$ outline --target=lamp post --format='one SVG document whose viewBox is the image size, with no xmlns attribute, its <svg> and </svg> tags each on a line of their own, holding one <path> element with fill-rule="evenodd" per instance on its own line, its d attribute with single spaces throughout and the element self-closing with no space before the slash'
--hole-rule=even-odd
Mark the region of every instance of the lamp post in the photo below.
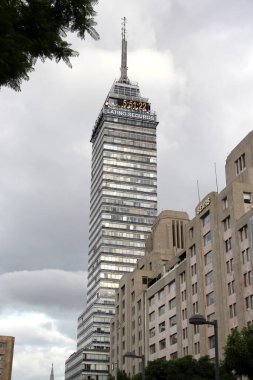
<svg viewBox="0 0 253 380">
<path fill-rule="evenodd" d="M 196 315 L 192 315 L 189 319 L 189 323 L 195 325 L 204 325 L 204 324 L 208 325 L 212 325 L 214 328 L 215 352 L 215 380 L 220 380 L 219 358 L 218 345 L 218 322 L 217 320 L 209 321 L 205 319 L 203 315 L 199 314 L 194 314 Z"/>
<path fill-rule="evenodd" d="M 141 359 L 142 363 L 142 380 L 145 380 L 145 357 L 144 353 L 143 355 L 136 355 L 134 351 L 132 352 L 127 352 L 123 355 L 124 357 L 137 358 Z"/>
</svg>

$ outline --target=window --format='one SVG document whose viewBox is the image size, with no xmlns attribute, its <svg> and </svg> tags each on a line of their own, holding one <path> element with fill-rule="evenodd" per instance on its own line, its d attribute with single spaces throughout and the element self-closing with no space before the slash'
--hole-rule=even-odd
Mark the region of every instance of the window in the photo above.
<svg viewBox="0 0 253 380">
<path fill-rule="evenodd" d="M 177 320 L 176 322 L 176 315 L 172 316 L 169 320 L 169 324 L 171 328 L 173 326 L 176 325 Z"/>
<path fill-rule="evenodd" d="M 214 292 L 211 292 L 206 295 L 206 300 L 207 306 L 208 306 L 214 303 Z"/>
<path fill-rule="evenodd" d="M 209 337 L 208 336 L 208 341 L 209 349 L 213 349 L 215 346 L 215 336 L 213 335 Z"/>
<path fill-rule="evenodd" d="M 227 273 L 231 273 L 233 270 L 233 259 L 231 259 L 227 261 L 226 264 L 227 269 Z"/>
<path fill-rule="evenodd" d="M 212 314 L 207 315 L 207 321 L 212 322 L 214 321 L 215 317 L 215 313 L 210 313 Z"/>
<path fill-rule="evenodd" d="M 197 314 L 198 312 L 198 302 L 197 300 L 194 304 L 193 302 L 193 314 Z"/>
<path fill-rule="evenodd" d="M 231 250 L 232 246 L 231 241 L 232 243 L 232 239 L 230 236 L 228 239 L 224 241 L 225 248 L 225 252 L 227 252 Z"/>
<path fill-rule="evenodd" d="M 235 162 L 235 167 L 236 175 L 237 175 L 244 170 L 246 166 L 245 157 L 245 153 L 243 153 Z"/>
<path fill-rule="evenodd" d="M 224 197 L 222 200 L 222 206 L 223 210 L 227 209 L 228 207 L 228 201 L 227 197 Z"/>
<path fill-rule="evenodd" d="M 163 289 L 159 291 L 158 295 L 158 299 L 161 300 L 163 297 L 164 299 L 165 293 L 164 287 Z"/>
<path fill-rule="evenodd" d="M 173 281 L 168 284 L 169 290 L 169 292 L 171 292 L 175 291 L 176 287 L 176 283 L 175 280 Z"/>
<path fill-rule="evenodd" d="M 187 296 L 186 291 L 186 289 L 182 291 L 181 294 L 181 300 L 182 302 L 186 300 Z"/>
<path fill-rule="evenodd" d="M 6 343 L 4 342 L 0 342 L 0 348 L 3 349 L 6 347 Z"/>
<path fill-rule="evenodd" d="M 197 292 L 197 283 L 196 281 L 193 285 L 192 283 L 192 295 L 196 294 Z"/>
<path fill-rule="evenodd" d="M 204 226 L 210 223 L 210 213 L 208 212 L 202 217 L 202 221 L 203 225 Z"/>
<path fill-rule="evenodd" d="M 153 328 L 149 330 L 149 334 L 150 338 L 154 337 L 155 335 L 155 327 L 153 327 Z"/>
<path fill-rule="evenodd" d="M 190 248 L 190 253 L 191 257 L 194 257 L 196 254 L 196 248 L 195 244 L 191 247 Z"/>
<path fill-rule="evenodd" d="M 140 299 L 137 303 L 138 311 L 142 310 L 141 309 L 141 301 Z"/>
<path fill-rule="evenodd" d="M 153 296 L 149 298 L 149 306 L 153 306 L 155 303 L 155 297 Z"/>
<path fill-rule="evenodd" d="M 246 287 L 250 285 L 251 285 L 252 282 L 251 271 L 246 272 L 248 273 L 244 273 L 243 277 L 244 281 L 244 287 Z"/>
<path fill-rule="evenodd" d="M 162 350 L 166 348 L 166 339 L 163 339 L 159 341 L 159 349 Z"/>
<path fill-rule="evenodd" d="M 147 276 L 143 276 L 142 279 L 142 284 L 146 284 L 147 286 L 148 282 L 148 277 Z"/>
<path fill-rule="evenodd" d="M 177 343 L 177 333 L 170 335 L 170 344 L 172 345 Z"/>
<path fill-rule="evenodd" d="M 244 265 L 245 263 L 250 261 L 249 250 L 249 248 L 246 248 L 246 250 L 243 250 L 242 253 L 242 259 Z"/>
<path fill-rule="evenodd" d="M 245 305 L 247 310 L 252 309 L 253 309 L 253 295 L 251 295 L 245 298 Z"/>
<path fill-rule="evenodd" d="M 189 237 L 192 238 L 193 238 L 194 234 L 194 230 L 192 226 L 189 230 Z"/>
<path fill-rule="evenodd" d="M 224 231 L 228 231 L 226 230 L 230 229 L 230 216 L 226 217 L 223 221 L 223 227 Z"/>
<path fill-rule="evenodd" d="M 205 282 L 206 286 L 212 283 L 213 283 L 213 271 L 208 272 L 205 276 Z"/>
<path fill-rule="evenodd" d="M 197 274 L 197 264 L 196 263 L 192 265 L 191 268 L 191 272 L 192 276 L 193 276 Z"/>
<path fill-rule="evenodd" d="M 187 339 L 188 337 L 188 332 L 187 327 L 183 329 L 183 339 Z"/>
<path fill-rule="evenodd" d="M 180 276 L 180 282 L 182 285 L 185 281 L 185 271 L 181 273 Z"/>
<path fill-rule="evenodd" d="M 194 354 L 196 355 L 200 353 L 200 342 L 195 342 L 194 345 Z"/>
<path fill-rule="evenodd" d="M 211 232 L 209 231 L 208 233 L 203 236 L 204 246 L 208 245 L 208 244 L 211 240 Z"/>
<path fill-rule="evenodd" d="M 163 321 L 163 322 L 159 324 L 159 331 L 160 333 L 164 331 L 165 331 L 165 321 Z"/>
<path fill-rule="evenodd" d="M 240 236 L 240 240 L 243 241 L 248 238 L 248 226 L 246 225 L 242 227 L 239 231 Z"/>
<path fill-rule="evenodd" d="M 236 317 L 237 313 L 236 307 L 236 303 L 235 303 L 229 306 L 229 314 L 230 318 L 232 318 Z"/>
<path fill-rule="evenodd" d="M 0 362 L 4 360 L 4 354 L 0 354 Z"/>
<path fill-rule="evenodd" d="M 173 360 L 178 358 L 178 353 L 177 352 L 173 352 L 172 354 L 171 352 L 170 358 Z"/>
<path fill-rule="evenodd" d="M 205 265 L 211 264 L 212 262 L 212 251 L 207 252 L 204 256 L 204 259 Z"/>
<path fill-rule="evenodd" d="M 163 306 L 159 307 L 158 312 L 159 312 L 159 316 L 163 315 L 165 312 L 165 305 L 161 305 Z"/>
<path fill-rule="evenodd" d="M 199 333 L 199 325 L 195 325 L 193 326 L 194 328 L 194 333 L 195 335 Z"/>
<path fill-rule="evenodd" d="M 183 356 L 187 356 L 188 354 L 188 347 L 186 346 L 187 347 L 183 347 Z"/>
<path fill-rule="evenodd" d="M 234 286 L 235 282 L 234 280 L 228 283 L 228 294 L 230 295 L 234 293 L 235 291 L 235 284 Z"/>
<path fill-rule="evenodd" d="M 170 310 L 174 308 L 175 306 L 176 308 L 176 297 L 172 298 L 169 302 L 169 308 Z"/>
<path fill-rule="evenodd" d="M 150 354 L 154 354 L 156 352 L 156 348 L 155 344 L 151 344 L 153 345 L 150 345 Z"/>
<path fill-rule="evenodd" d="M 131 298 L 133 302 L 135 299 L 135 293 L 134 290 L 131 294 Z"/>
<path fill-rule="evenodd" d="M 149 321 L 151 322 L 155 320 L 155 311 L 149 314 Z"/>
<path fill-rule="evenodd" d="M 244 192 L 243 195 L 243 199 L 245 204 L 250 204 L 252 201 L 252 194 L 248 192 Z"/>
<path fill-rule="evenodd" d="M 182 309 L 182 318 L 183 320 L 187 319 L 187 308 L 183 308 L 185 309 Z"/>
</svg>

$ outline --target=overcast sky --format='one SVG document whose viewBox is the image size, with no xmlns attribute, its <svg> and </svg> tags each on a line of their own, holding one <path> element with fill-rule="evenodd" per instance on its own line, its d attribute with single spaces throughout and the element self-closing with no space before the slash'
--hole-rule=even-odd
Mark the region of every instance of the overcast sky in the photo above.
<svg viewBox="0 0 253 380">
<path fill-rule="evenodd" d="M 91 149 L 90 139 L 92 128 L 114 79 L 120 76 L 121 18 L 127 16 L 127 26 L 129 79 L 139 82 L 142 95 L 149 98 L 159 120 L 158 133 L 158 189 L 159 211 L 167 209 L 186 210 L 192 218 L 198 201 L 197 180 L 202 198 L 210 191 L 216 190 L 214 163 L 217 167 L 219 190 L 224 187 L 224 166 L 227 155 L 253 127 L 253 0 L 126 0 L 105 0 L 97 4 L 97 29 L 102 39 L 97 42 L 88 37 L 84 42 L 72 37 L 74 48 L 80 52 L 79 58 L 72 59 L 72 70 L 65 65 L 52 62 L 38 63 L 28 82 L 23 83 L 20 94 L 4 87 L 0 92 L 0 300 L 0 334 L 16 336 L 13 380 L 48 380 L 53 360 L 56 380 L 64 380 L 64 361 L 76 348 L 76 320 L 85 303 L 88 233 Z"/>
</svg>

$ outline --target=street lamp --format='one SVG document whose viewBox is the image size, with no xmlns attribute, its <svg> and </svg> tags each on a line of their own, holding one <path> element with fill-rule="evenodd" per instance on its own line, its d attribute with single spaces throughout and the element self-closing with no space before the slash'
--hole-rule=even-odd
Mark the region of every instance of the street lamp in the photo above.
<svg viewBox="0 0 253 380">
<path fill-rule="evenodd" d="M 145 357 L 144 353 L 143 355 L 136 355 L 134 351 L 132 352 L 127 352 L 122 356 L 127 357 L 134 358 L 138 358 L 142 360 L 142 380 L 145 380 Z"/>
<path fill-rule="evenodd" d="M 220 380 L 219 360 L 218 345 L 218 322 L 217 320 L 209 321 L 205 319 L 203 315 L 199 314 L 194 314 L 196 315 L 192 315 L 189 319 L 189 323 L 195 325 L 204 325 L 204 324 L 208 325 L 212 325 L 214 328 L 215 350 L 215 380 Z"/>
</svg>

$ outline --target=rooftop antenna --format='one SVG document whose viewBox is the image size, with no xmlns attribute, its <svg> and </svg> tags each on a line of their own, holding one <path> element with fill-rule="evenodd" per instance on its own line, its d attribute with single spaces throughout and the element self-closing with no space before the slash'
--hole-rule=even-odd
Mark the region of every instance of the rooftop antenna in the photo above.
<svg viewBox="0 0 253 380">
<path fill-rule="evenodd" d="M 122 17 L 122 25 L 121 30 L 122 38 L 122 42 L 121 61 L 121 76 L 119 80 L 119 82 L 129 84 L 130 82 L 127 75 L 127 49 L 126 30 L 126 24 L 127 20 L 125 16 L 123 19 Z"/>
<path fill-rule="evenodd" d="M 217 174 L 216 167 L 216 163 L 214 163 L 215 176 L 216 180 L 216 184 L 217 194 L 219 192 L 218 189 L 218 183 Z"/>
<path fill-rule="evenodd" d="M 199 184 L 198 180 L 197 179 L 197 184 L 198 198 L 198 199 L 200 203 L 200 197 Z"/>
</svg>

